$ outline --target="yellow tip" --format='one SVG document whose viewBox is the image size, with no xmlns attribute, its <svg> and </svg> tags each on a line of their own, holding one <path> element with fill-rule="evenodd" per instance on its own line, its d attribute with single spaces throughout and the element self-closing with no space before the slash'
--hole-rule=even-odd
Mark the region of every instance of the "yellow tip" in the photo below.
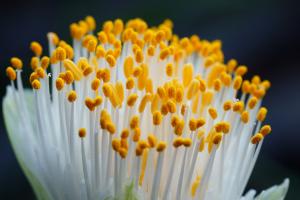
<svg viewBox="0 0 300 200">
<path fill-rule="evenodd" d="M 77 99 L 77 95 L 76 91 L 72 90 L 68 93 L 68 100 L 69 102 L 73 102 Z"/>
<path fill-rule="evenodd" d="M 260 129 L 260 133 L 265 137 L 266 135 L 270 134 L 271 130 L 272 130 L 270 125 L 265 125 Z"/>
<path fill-rule="evenodd" d="M 263 107 L 261 107 L 258 112 L 257 116 L 257 120 L 262 122 L 263 121 L 265 120 L 266 116 L 268 111 L 267 108 Z"/>
<path fill-rule="evenodd" d="M 248 111 L 243 111 L 241 114 L 241 119 L 243 123 L 248 123 L 249 119 L 249 115 Z"/>
<path fill-rule="evenodd" d="M 211 106 L 208 110 L 208 112 L 210 116 L 212 119 L 216 119 L 218 115 L 216 109 L 212 107 Z"/>
<path fill-rule="evenodd" d="M 218 145 L 222 140 L 222 133 L 217 133 L 213 136 L 212 140 L 213 144 Z"/>
<path fill-rule="evenodd" d="M 57 78 L 56 81 L 56 87 L 58 91 L 62 90 L 64 86 L 65 82 L 62 78 Z"/>
<path fill-rule="evenodd" d="M 84 138 L 86 135 L 86 129 L 84 128 L 80 128 L 78 132 L 80 138 Z"/>
<path fill-rule="evenodd" d="M 162 141 L 159 141 L 157 145 L 156 149 L 158 152 L 162 152 L 166 147 L 167 146 L 166 142 Z"/>
<path fill-rule="evenodd" d="M 153 114 L 153 124 L 156 125 L 160 125 L 160 124 L 162 120 L 162 115 L 160 111 L 155 111 Z"/>
<path fill-rule="evenodd" d="M 46 70 L 48 68 L 50 61 L 49 57 L 45 56 L 43 56 L 41 60 L 41 67 Z"/>
<path fill-rule="evenodd" d="M 130 120 L 130 128 L 133 129 L 137 128 L 139 125 L 139 117 L 136 115 L 134 115 Z"/>
<path fill-rule="evenodd" d="M 264 136 L 260 133 L 256 133 L 253 137 L 252 135 L 251 142 L 253 144 L 257 144 L 262 140 Z"/>
<path fill-rule="evenodd" d="M 7 67 L 6 70 L 6 74 L 10 80 L 15 80 L 16 78 L 16 74 L 15 70 L 11 67 Z"/>
<path fill-rule="evenodd" d="M 42 54 L 43 49 L 41 45 L 39 45 L 41 44 L 35 41 L 33 41 L 32 43 L 31 41 L 30 48 L 34 53 L 36 56 L 40 57 Z"/>
<path fill-rule="evenodd" d="M 35 81 L 34 79 L 32 83 L 31 83 L 33 88 L 36 90 L 39 90 L 41 88 L 41 84 L 39 80 L 35 79 Z"/>
<path fill-rule="evenodd" d="M 10 61 L 12 66 L 13 67 L 17 69 L 21 69 L 23 67 L 23 63 L 22 60 L 16 57 L 12 57 Z"/>
</svg>

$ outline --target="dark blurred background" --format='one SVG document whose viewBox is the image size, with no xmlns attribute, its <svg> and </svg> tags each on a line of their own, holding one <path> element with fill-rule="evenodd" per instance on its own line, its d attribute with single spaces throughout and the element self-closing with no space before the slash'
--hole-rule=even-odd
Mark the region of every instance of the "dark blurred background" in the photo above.
<svg viewBox="0 0 300 200">
<path fill-rule="evenodd" d="M 288 200 L 300 199 L 300 133 L 299 129 L 300 115 L 300 38 L 300 4 L 290 0 L 261 0 L 243 1 L 239 0 L 231 1 L 161 1 L 153 0 L 144 2 L 140 1 L 127 1 L 123 0 L 115 1 L 84 0 L 79 3 L 72 1 L 35 1 L 31 0 L 21 1 L 9 0 L 11 1 L 1 1 L 0 12 L 0 65 L 1 69 L 0 78 L 1 85 L 0 92 L 1 100 L 5 93 L 5 88 L 9 83 L 5 75 L 5 68 L 9 63 L 10 56 L 20 56 L 27 64 L 31 55 L 29 48 L 30 41 L 35 40 L 41 42 L 46 48 L 46 34 L 50 31 L 57 32 L 61 38 L 70 41 L 69 30 L 69 24 L 83 18 L 87 15 L 93 15 L 97 21 L 99 26 L 105 20 L 119 18 L 125 20 L 136 17 L 144 18 L 150 25 L 156 25 L 166 18 L 173 19 L 175 26 L 174 32 L 182 36 L 187 36 L 195 33 L 206 39 L 222 39 L 225 59 L 235 58 L 241 63 L 248 66 L 250 75 L 258 74 L 272 82 L 272 87 L 265 99 L 263 104 L 269 108 L 268 122 L 272 125 L 273 132 L 265 141 L 257 163 L 247 188 L 254 188 L 259 191 L 275 184 L 280 184 L 285 177 L 289 177 L 291 181 L 290 188 L 287 196 Z M 15 158 L 7 137 L 1 113 L 0 126 L 0 199 L 34 199 L 33 193 Z"/>
</svg>

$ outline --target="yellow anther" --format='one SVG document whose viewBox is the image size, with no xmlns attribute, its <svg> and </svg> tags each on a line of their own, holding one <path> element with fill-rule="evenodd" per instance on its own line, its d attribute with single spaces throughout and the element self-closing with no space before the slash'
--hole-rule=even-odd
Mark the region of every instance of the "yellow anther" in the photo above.
<svg viewBox="0 0 300 200">
<path fill-rule="evenodd" d="M 184 126 L 184 120 L 180 120 L 176 126 L 175 125 L 174 133 L 179 136 L 181 136 L 183 132 Z"/>
<path fill-rule="evenodd" d="M 85 99 L 85 104 L 87 108 L 91 111 L 94 111 L 95 107 L 93 99 L 92 99 L 88 97 Z"/>
<path fill-rule="evenodd" d="M 218 145 L 222 140 L 222 133 L 217 133 L 213 136 L 212 140 L 213 144 Z"/>
<path fill-rule="evenodd" d="M 193 66 L 190 64 L 186 64 L 185 66 L 184 64 L 183 71 L 183 83 L 184 87 L 187 87 L 190 83 L 192 81 L 193 75 Z"/>
<path fill-rule="evenodd" d="M 267 108 L 263 107 L 261 107 L 258 112 L 257 116 L 257 120 L 262 122 L 263 121 L 265 120 L 266 116 L 268 111 Z"/>
<path fill-rule="evenodd" d="M 257 144 L 265 137 L 260 133 L 256 133 L 253 137 L 252 135 L 251 142 L 253 144 Z"/>
<path fill-rule="evenodd" d="M 260 130 L 259 132 L 265 137 L 266 135 L 270 134 L 271 130 L 272 130 L 270 125 L 264 125 Z"/>
<path fill-rule="evenodd" d="M 162 141 L 159 141 L 157 145 L 156 149 L 158 152 L 162 152 L 166 147 L 167 146 L 166 142 Z"/>
<path fill-rule="evenodd" d="M 235 90 L 239 90 L 242 84 L 243 79 L 242 78 L 241 76 L 236 76 L 233 83 L 233 86 Z"/>
<path fill-rule="evenodd" d="M 236 60 L 234 59 L 230 59 L 227 64 L 227 68 L 228 72 L 233 72 L 237 65 L 238 64 Z"/>
<path fill-rule="evenodd" d="M 117 95 L 121 102 L 123 102 L 124 98 L 124 89 L 123 85 L 121 81 L 117 81 L 117 84 L 116 82 L 115 87 Z"/>
<path fill-rule="evenodd" d="M 94 106 L 98 106 L 101 105 L 102 101 L 103 101 L 101 96 L 96 96 L 94 100 Z"/>
<path fill-rule="evenodd" d="M 129 136 L 129 130 L 127 129 L 123 129 L 121 133 L 121 138 L 124 139 L 128 138 Z"/>
<path fill-rule="evenodd" d="M 222 131 L 225 135 L 226 134 L 230 131 L 230 123 L 226 122 L 223 122 L 222 125 Z"/>
<path fill-rule="evenodd" d="M 198 79 L 200 84 L 200 88 L 199 86 L 201 92 L 205 92 L 206 88 L 206 82 L 202 79 Z"/>
<path fill-rule="evenodd" d="M 185 138 L 181 141 L 184 142 L 182 144 L 186 147 L 190 147 L 192 144 L 192 139 L 190 138 Z"/>
<path fill-rule="evenodd" d="M 116 65 L 116 61 L 113 55 L 106 55 L 105 58 L 110 67 L 114 67 Z"/>
<path fill-rule="evenodd" d="M 60 47 L 58 47 L 55 51 L 56 60 L 60 61 L 64 61 L 66 58 L 66 52 L 64 48 Z"/>
<path fill-rule="evenodd" d="M 204 62 L 204 67 L 208 68 L 209 67 L 214 64 L 215 61 L 213 57 L 211 56 L 210 56 L 206 58 Z"/>
<path fill-rule="evenodd" d="M 187 107 L 184 103 L 181 107 L 181 112 L 180 110 L 181 115 L 183 115 L 184 117 Z"/>
<path fill-rule="evenodd" d="M 175 98 L 176 94 L 176 89 L 174 85 L 170 85 L 167 89 L 167 92 L 168 98 Z"/>
<path fill-rule="evenodd" d="M 46 76 L 46 74 L 43 68 L 42 67 L 38 67 L 36 70 L 36 72 L 40 79 L 41 78 L 45 78 Z"/>
<path fill-rule="evenodd" d="M 80 128 L 78 132 L 78 134 L 80 138 L 84 138 L 86 135 L 86 129 L 84 128 Z"/>
<path fill-rule="evenodd" d="M 222 83 L 220 79 L 215 79 L 213 82 L 213 86 L 215 91 L 220 91 L 221 89 Z"/>
<path fill-rule="evenodd" d="M 246 74 L 248 70 L 246 66 L 242 65 L 238 67 L 235 72 L 236 75 L 242 76 Z"/>
<path fill-rule="evenodd" d="M 76 91 L 72 90 L 68 93 L 68 97 L 67 97 L 69 102 L 73 102 L 77 99 L 77 95 Z"/>
<path fill-rule="evenodd" d="M 267 80 L 264 80 L 261 84 L 265 90 L 268 90 L 271 86 L 271 82 Z"/>
<path fill-rule="evenodd" d="M 170 49 L 168 48 L 166 48 L 162 50 L 161 51 L 159 56 L 161 60 L 163 60 L 167 58 L 170 54 Z"/>
<path fill-rule="evenodd" d="M 67 70 L 64 75 L 64 79 L 66 83 L 67 85 L 68 83 L 68 85 L 73 83 L 74 79 L 74 76 L 72 72 L 68 70 Z"/>
<path fill-rule="evenodd" d="M 63 62 L 63 64 L 66 69 L 67 70 L 71 71 L 73 75 L 75 80 L 80 80 L 82 78 L 83 74 L 81 70 L 76 66 L 74 62 L 68 59 L 65 59 Z"/>
<path fill-rule="evenodd" d="M 226 74 L 225 71 L 226 70 L 224 65 L 219 64 L 215 64 L 217 65 L 212 66 L 208 74 L 207 79 L 207 85 L 209 88 L 213 86 L 213 81 L 219 77 L 221 74 L 221 78 L 220 76 L 222 82 L 223 82 L 222 77 L 223 77 L 222 74 Z"/>
<path fill-rule="evenodd" d="M 210 116 L 212 119 L 216 119 L 218 115 L 216 109 L 212 107 L 211 106 L 208 110 L 208 112 Z"/>
<path fill-rule="evenodd" d="M 115 138 L 113 139 L 112 140 L 112 146 L 113 150 L 116 150 L 114 151 L 118 152 L 121 146 L 121 141 L 119 139 Z"/>
<path fill-rule="evenodd" d="M 225 101 L 223 105 L 223 109 L 226 111 L 230 110 L 232 107 L 232 101 L 228 100 L 229 101 Z"/>
<path fill-rule="evenodd" d="M 203 152 L 205 147 L 205 139 L 201 139 L 203 136 L 200 137 L 201 140 L 201 142 L 199 148 L 199 152 Z"/>
<path fill-rule="evenodd" d="M 128 150 L 125 148 L 121 148 L 123 147 L 119 148 L 119 152 L 118 150 L 120 157 L 121 155 L 121 158 L 125 159 L 128 153 Z"/>
<path fill-rule="evenodd" d="M 214 125 L 214 127 L 216 132 L 222 132 L 223 128 L 223 124 L 224 123 L 220 122 Z"/>
<path fill-rule="evenodd" d="M 179 137 L 175 138 L 173 142 L 173 146 L 176 148 L 181 147 L 179 146 L 183 145 L 183 138 Z"/>
<path fill-rule="evenodd" d="M 129 89 L 127 90 L 133 89 L 134 85 L 134 79 L 131 77 L 129 77 L 126 82 L 126 89 Z"/>
<path fill-rule="evenodd" d="M 244 109 L 244 102 L 242 101 L 238 101 L 234 103 L 233 106 L 233 111 L 236 112 L 242 112 Z"/>
<path fill-rule="evenodd" d="M 134 62 L 132 61 L 134 61 L 132 57 L 130 56 L 126 57 L 126 58 L 124 62 L 124 74 L 126 78 L 128 78 L 132 75 L 133 71 L 133 66 Z"/>
<path fill-rule="evenodd" d="M 49 32 L 48 34 L 48 38 L 50 38 L 53 45 L 57 45 L 59 42 L 59 38 L 57 34 L 53 32 Z"/>
<path fill-rule="evenodd" d="M 89 31 L 91 31 L 95 30 L 96 26 L 96 22 L 94 18 L 91 16 L 86 16 L 85 19 L 86 24 L 87 23 Z"/>
<path fill-rule="evenodd" d="M 98 45 L 96 48 L 96 54 L 95 54 L 98 59 L 100 58 L 104 58 L 106 54 L 104 47 L 102 45 Z"/>
<path fill-rule="evenodd" d="M 166 72 L 167 76 L 171 77 L 174 73 L 174 67 L 172 63 L 168 63 L 166 66 Z"/>
<path fill-rule="evenodd" d="M 109 21 L 104 22 L 103 27 L 102 27 L 105 33 L 109 33 L 112 32 L 114 27 L 113 28 L 114 25 L 112 21 L 108 20 Z"/>
<path fill-rule="evenodd" d="M 111 135 L 115 133 L 116 132 L 116 128 L 114 124 L 112 122 L 108 122 L 106 125 L 106 128 L 107 130 Z"/>
<path fill-rule="evenodd" d="M 176 103 L 172 100 L 170 98 L 167 102 L 167 104 L 168 112 L 173 113 L 177 112 L 176 111 Z"/>
<path fill-rule="evenodd" d="M 246 94 L 250 92 L 251 85 L 249 81 L 248 80 L 244 80 L 246 81 L 243 81 L 242 86 L 242 91 L 245 95 Z"/>
<path fill-rule="evenodd" d="M 256 75 L 252 77 L 251 82 L 252 83 L 258 85 L 261 83 L 261 79 L 260 76 Z"/>
<path fill-rule="evenodd" d="M 100 80 L 97 78 L 96 78 L 92 81 L 91 86 L 92 90 L 96 91 L 96 89 L 97 91 L 100 86 Z"/>
<path fill-rule="evenodd" d="M 17 69 L 21 69 L 23 67 L 23 63 L 22 60 L 16 57 L 12 57 L 10 61 L 12 66 L 13 67 Z"/>
<path fill-rule="evenodd" d="M 144 57 L 143 52 L 139 49 L 138 49 L 135 54 L 135 59 L 137 63 L 142 63 L 144 59 Z"/>
<path fill-rule="evenodd" d="M 108 42 L 107 34 L 103 31 L 101 31 L 97 34 L 98 36 L 98 38 L 101 43 L 104 44 Z"/>
<path fill-rule="evenodd" d="M 139 140 L 137 144 L 138 148 L 144 149 L 148 147 L 148 145 L 147 141 L 143 140 Z"/>
<path fill-rule="evenodd" d="M 134 115 L 130 120 L 130 124 L 129 124 L 131 129 L 134 129 L 138 127 L 139 125 L 139 117 L 136 115 Z"/>
<path fill-rule="evenodd" d="M 90 52 L 95 52 L 96 50 L 97 45 L 97 41 L 96 38 L 91 38 L 88 42 L 87 46 L 87 50 Z"/>
<path fill-rule="evenodd" d="M 164 88 L 159 86 L 157 89 L 157 93 L 161 99 L 164 99 L 166 97 L 166 93 Z"/>
<path fill-rule="evenodd" d="M 156 146 L 157 142 L 157 137 L 156 139 L 155 135 L 151 134 L 149 134 L 147 138 L 148 144 L 150 147 L 150 148 L 154 148 Z"/>
<path fill-rule="evenodd" d="M 140 140 L 141 132 L 140 128 L 136 127 L 134 130 L 133 134 L 132 139 L 134 142 L 138 142 Z"/>
<path fill-rule="evenodd" d="M 114 22 L 114 28 L 113 32 L 117 35 L 119 35 L 121 32 L 122 34 L 122 32 L 124 28 L 124 24 L 122 20 L 120 19 L 116 19 Z"/>
<path fill-rule="evenodd" d="M 108 84 L 110 83 L 104 83 L 102 87 L 102 90 L 104 94 L 106 97 L 110 97 L 112 94 L 112 89 L 110 85 Z"/>
<path fill-rule="evenodd" d="M 248 103 L 248 107 L 251 109 L 253 109 L 256 105 L 258 101 L 259 100 L 255 97 L 251 97 Z"/>
<path fill-rule="evenodd" d="M 167 103 L 164 103 L 161 105 L 161 109 L 160 110 L 163 115 L 167 115 L 169 111 L 168 108 Z"/>
<path fill-rule="evenodd" d="M 110 81 L 110 70 L 107 68 L 105 68 L 102 73 L 101 75 L 101 79 L 102 78 L 104 83 L 106 83 Z"/>
<path fill-rule="evenodd" d="M 41 67 L 46 70 L 48 68 L 50 61 L 49 57 L 45 56 L 43 56 L 40 62 L 41 62 Z"/>
<path fill-rule="evenodd" d="M 142 73 L 142 68 L 138 66 L 139 67 L 135 67 L 133 71 L 133 76 L 135 77 L 139 77 Z"/>
<path fill-rule="evenodd" d="M 221 74 L 221 80 L 224 85 L 228 87 L 230 86 L 231 82 L 232 79 L 230 75 L 224 72 L 224 73 Z"/>
<path fill-rule="evenodd" d="M 180 122 L 180 118 L 175 114 L 173 115 L 172 115 L 171 119 L 171 123 L 172 127 L 174 127 Z"/>
<path fill-rule="evenodd" d="M 258 98 L 259 99 L 263 98 L 265 96 L 266 92 L 264 88 L 259 88 L 255 90 L 254 89 L 253 96 L 254 96 Z"/>
<path fill-rule="evenodd" d="M 244 123 L 248 123 L 249 119 L 249 115 L 248 111 L 243 111 L 241 114 L 241 121 Z"/>
<path fill-rule="evenodd" d="M 83 73 L 83 74 L 85 77 L 89 75 L 93 72 L 93 68 L 90 66 L 88 66 L 84 68 Z"/>
<path fill-rule="evenodd" d="M 150 45 L 147 50 L 148 57 L 149 56 L 154 56 L 155 51 L 155 47 L 152 45 Z"/>
<path fill-rule="evenodd" d="M 156 125 L 160 125 L 161 121 L 162 121 L 162 117 L 163 117 L 160 111 L 155 111 L 153 114 L 153 124 Z"/>
<path fill-rule="evenodd" d="M 43 52 L 42 46 L 40 45 L 41 44 L 35 41 L 33 41 L 32 43 L 31 41 L 30 48 L 34 53 L 35 55 L 39 57 L 40 56 L 42 55 L 42 50 Z"/>
<path fill-rule="evenodd" d="M 204 126 L 206 122 L 204 118 L 198 118 L 196 121 L 197 125 L 196 123 L 197 128 L 199 128 L 203 126 L 203 124 Z"/>
<path fill-rule="evenodd" d="M 15 70 L 11 67 L 7 67 L 6 70 L 6 74 L 11 81 L 12 79 L 12 81 L 16 79 L 16 74 Z"/>
<path fill-rule="evenodd" d="M 184 94 L 183 89 L 179 88 L 176 89 L 176 94 L 175 99 L 177 103 L 181 103 L 183 100 Z"/>
<path fill-rule="evenodd" d="M 32 86 L 35 90 L 39 90 L 41 88 L 41 84 L 39 80 L 35 79 L 36 80 L 33 80 L 31 84 Z"/>
<path fill-rule="evenodd" d="M 180 40 L 180 44 L 182 48 L 187 48 L 189 44 L 189 39 L 186 37 L 185 37 Z"/>
<path fill-rule="evenodd" d="M 164 41 L 165 35 L 164 31 L 160 30 L 159 31 L 155 33 L 155 39 L 157 43 L 160 43 L 163 39 Z"/>
<path fill-rule="evenodd" d="M 39 78 L 39 77 L 36 72 L 32 72 L 29 79 L 29 80 L 31 84 L 34 80 Z"/>
<path fill-rule="evenodd" d="M 143 112 L 146 106 L 147 102 L 150 102 L 151 100 L 151 96 L 152 98 L 151 94 L 147 93 L 142 99 L 141 101 L 138 109 L 140 113 Z"/>
<path fill-rule="evenodd" d="M 65 82 L 62 78 L 57 78 L 56 81 L 56 87 L 58 91 L 62 90 L 64 86 Z"/>
<path fill-rule="evenodd" d="M 35 71 L 39 66 L 39 58 L 37 57 L 32 57 L 30 63 L 30 65 L 33 71 L 34 70 Z"/>
<path fill-rule="evenodd" d="M 199 80 L 195 79 L 194 78 L 190 84 L 189 84 L 187 92 L 187 99 L 190 100 L 193 96 L 194 98 L 194 96 L 199 89 L 200 85 L 200 84 Z"/>
<path fill-rule="evenodd" d="M 197 120 L 193 118 L 192 117 L 189 121 L 189 127 L 191 131 L 195 131 L 198 127 L 197 126 Z"/>
</svg>

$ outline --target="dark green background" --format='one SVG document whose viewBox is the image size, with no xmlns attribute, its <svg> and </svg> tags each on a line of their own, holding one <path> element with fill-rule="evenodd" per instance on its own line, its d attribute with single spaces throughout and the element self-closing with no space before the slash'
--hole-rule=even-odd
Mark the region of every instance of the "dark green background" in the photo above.
<svg viewBox="0 0 300 200">
<path fill-rule="evenodd" d="M 264 1 L 243 1 L 239 0 L 231 1 L 158 1 L 154 0 L 148 1 L 93 1 L 83 0 L 78 3 L 74 1 L 24 1 L 20 2 L 13 0 L 0 2 L 0 62 L 1 72 L 0 76 L 1 85 L 0 94 L 2 98 L 5 93 L 5 88 L 8 83 L 4 71 L 9 62 L 10 56 L 19 56 L 28 63 L 31 55 L 28 49 L 31 40 L 37 40 L 46 46 L 46 33 L 50 31 L 57 32 L 63 39 L 70 41 L 68 25 L 88 15 L 94 15 L 99 25 L 105 20 L 119 18 L 126 20 L 131 18 L 138 17 L 144 18 L 151 25 L 155 25 L 167 18 L 173 19 L 175 26 L 175 32 L 182 36 L 187 36 L 195 33 L 206 39 L 222 39 L 226 59 L 235 58 L 241 63 L 249 66 L 249 75 L 259 74 L 264 78 L 272 80 L 272 87 L 263 104 L 269 108 L 268 123 L 272 124 L 273 132 L 266 140 L 254 171 L 247 188 L 254 188 L 259 191 L 280 182 L 286 177 L 290 177 L 291 183 L 287 199 L 292 200 L 300 199 L 300 139 L 299 125 L 300 121 L 300 83 L 299 79 L 300 69 L 300 5 L 295 1 L 278 1 L 274 0 Z M 0 127 L 0 199 L 34 199 L 32 191 L 18 165 L 7 138 L 1 114 Z"/>
</svg>

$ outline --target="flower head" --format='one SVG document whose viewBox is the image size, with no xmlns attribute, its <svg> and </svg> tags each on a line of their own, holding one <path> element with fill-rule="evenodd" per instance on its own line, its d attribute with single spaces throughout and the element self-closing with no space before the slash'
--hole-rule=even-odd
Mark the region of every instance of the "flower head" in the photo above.
<svg viewBox="0 0 300 200">
<path fill-rule="evenodd" d="M 39 199 L 149 199 L 153 200 L 160 199 L 201 199 L 212 200 L 253 199 L 256 193 L 252 190 L 242 197 L 243 192 L 250 176 L 264 140 L 271 131 L 270 125 L 263 124 L 268 110 L 262 106 L 262 100 L 270 86 L 270 82 L 255 75 L 250 81 L 243 79 L 248 67 L 239 64 L 234 58 L 225 63 L 220 40 L 208 41 L 195 36 L 180 38 L 172 33 L 173 23 L 168 19 L 157 27 L 149 28 L 146 22 L 140 19 L 133 19 L 124 24 L 122 20 L 106 21 L 100 31 L 95 35 L 96 24 L 94 18 L 89 16 L 82 20 L 69 26 L 73 41 L 72 45 L 62 40 L 54 33 L 48 33 L 49 47 L 49 56 L 43 56 L 43 47 L 36 41 L 29 44 L 33 54 L 30 64 L 33 71 L 28 79 L 32 87 L 32 90 L 23 90 L 21 73 L 23 65 L 21 60 L 15 57 L 11 59 L 11 67 L 6 68 L 7 75 L 11 81 L 4 104 L 4 113 L 8 131 L 17 156 Z M 288 188 L 288 179 L 282 185 L 263 192 L 257 199 L 283 199 Z"/>
</svg>

